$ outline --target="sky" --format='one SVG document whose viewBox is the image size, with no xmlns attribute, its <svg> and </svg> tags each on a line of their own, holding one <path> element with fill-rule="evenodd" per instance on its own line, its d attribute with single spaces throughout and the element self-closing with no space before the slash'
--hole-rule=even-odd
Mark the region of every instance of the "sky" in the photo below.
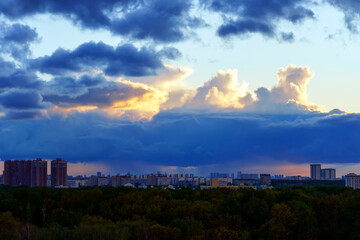
<svg viewBox="0 0 360 240">
<path fill-rule="evenodd" d="M 289 175 L 309 175 L 309 163 L 318 163 L 338 169 L 338 177 L 351 171 L 359 173 L 360 114 L 358 60 L 360 49 L 360 3 L 355 0 L 146 0 L 31 0 L 1 0 L 0 6 L 0 160 L 42 158 L 46 159 L 63 158 L 71 163 L 70 174 L 92 174 L 99 170 L 108 173 L 192 172 L 204 176 L 212 172 L 266 172 Z"/>
</svg>

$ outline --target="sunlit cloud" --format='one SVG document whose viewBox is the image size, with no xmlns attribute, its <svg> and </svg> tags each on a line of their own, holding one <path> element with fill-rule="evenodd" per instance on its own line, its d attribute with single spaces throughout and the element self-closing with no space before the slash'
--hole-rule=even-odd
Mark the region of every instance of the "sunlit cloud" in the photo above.
<svg viewBox="0 0 360 240">
<path fill-rule="evenodd" d="M 235 109 L 240 109 L 246 106 L 249 102 L 253 102 L 252 95 L 248 90 L 246 84 L 240 84 L 238 80 L 238 72 L 235 68 L 234 70 L 230 70 L 224 71 L 221 70 L 217 72 L 217 75 L 196 90 L 196 94 L 186 105 L 187 108 L 217 108 L 222 109 L 226 108 Z"/>
<path fill-rule="evenodd" d="M 62 112 L 65 116 L 72 112 L 80 112 L 97 111 L 105 113 L 107 116 L 120 118 L 130 120 L 149 120 L 160 111 L 160 105 L 165 102 L 167 98 L 165 94 L 156 89 L 141 83 L 135 83 L 123 80 L 112 85 L 89 90 L 93 92 L 87 92 L 80 96 L 71 98 L 62 96 L 53 96 L 55 95 L 44 97 L 56 106 L 49 110 L 52 113 Z"/>
<path fill-rule="evenodd" d="M 170 65 L 164 64 L 164 69 L 158 71 L 158 75 L 138 78 L 128 78 L 129 80 L 142 83 L 154 88 L 161 92 L 165 96 L 167 96 L 167 100 L 160 106 L 161 110 L 167 110 L 181 107 L 187 102 L 194 97 L 196 93 L 196 89 L 187 87 L 184 81 L 187 77 L 193 73 L 193 69 L 186 67 L 177 67 Z"/>
<path fill-rule="evenodd" d="M 159 90 L 163 90 L 170 91 L 174 88 L 184 87 L 184 82 L 183 82 L 188 76 L 192 74 L 194 70 L 188 67 L 174 66 L 168 64 L 164 64 L 164 68 L 159 70 L 158 69 L 157 75 L 153 76 L 139 77 L 133 78 L 135 77 L 127 77 L 125 78 L 134 82 L 139 82 L 153 87 Z M 124 80 L 124 77 L 120 78 Z"/>
<path fill-rule="evenodd" d="M 215 111 L 219 110 L 260 113 L 301 113 L 318 111 L 323 111 L 319 106 L 308 102 L 307 89 L 307 84 L 314 75 L 309 67 L 290 65 L 279 70 L 277 74 L 278 81 L 276 85 L 269 89 L 261 87 L 253 92 L 249 91 L 247 82 L 239 83 L 237 70 L 218 71 L 216 76 L 197 88 L 189 88 L 184 85 L 184 80 L 192 73 L 191 69 L 166 65 L 165 69 L 157 76 L 124 79 L 124 77 L 114 79 L 110 78 L 90 79 L 71 80 L 70 85 L 75 87 L 73 92 L 63 91 L 62 95 L 50 94 L 44 96 L 44 101 L 48 101 L 55 106 L 48 110 L 52 113 L 62 112 L 66 116 L 72 112 L 83 112 L 94 111 L 101 112 L 110 117 L 133 121 L 150 120 L 160 112 L 173 109 L 184 112 L 195 110 L 202 110 Z M 79 84 L 84 81 L 90 86 L 84 87 Z M 90 81 L 94 81 L 95 86 L 89 85 Z M 79 89 L 75 90 L 78 85 Z"/>
<path fill-rule="evenodd" d="M 288 65 L 286 68 L 281 68 L 277 74 L 278 81 L 276 85 L 270 89 L 261 87 L 253 92 L 249 91 L 247 82 L 240 83 L 238 79 L 238 72 L 236 69 L 224 71 L 220 70 L 215 77 L 208 81 L 202 86 L 196 89 L 196 94 L 184 104 L 184 109 L 216 109 L 242 111 L 260 113 L 285 113 L 304 112 L 323 111 L 320 107 L 307 101 L 307 84 L 314 75 L 307 66 Z"/>
</svg>

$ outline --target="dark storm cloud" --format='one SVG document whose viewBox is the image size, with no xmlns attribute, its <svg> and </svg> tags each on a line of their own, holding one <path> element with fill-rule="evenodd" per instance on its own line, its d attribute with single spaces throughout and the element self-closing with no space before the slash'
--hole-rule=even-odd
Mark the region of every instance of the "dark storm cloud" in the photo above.
<svg viewBox="0 0 360 240">
<path fill-rule="evenodd" d="M 161 59 L 163 57 L 171 58 L 179 56 L 178 51 L 173 49 L 170 53 L 165 54 L 162 52 L 159 53 L 151 49 L 145 47 L 138 49 L 131 44 L 122 45 L 115 48 L 102 42 L 87 42 L 89 43 L 84 43 L 72 51 L 59 48 L 51 56 L 46 56 L 31 60 L 30 63 L 31 68 L 35 69 L 43 73 L 47 73 L 57 75 L 61 75 L 67 72 L 77 72 L 88 71 L 95 68 L 103 70 L 107 75 L 112 76 L 126 75 L 127 76 L 138 76 L 155 75 L 157 70 L 163 67 Z"/>
<path fill-rule="evenodd" d="M 181 52 L 177 49 L 173 47 L 166 47 L 162 49 L 159 53 L 159 55 L 165 57 L 165 58 L 173 60 L 181 57 L 182 56 Z"/>
<path fill-rule="evenodd" d="M 307 163 L 311 162 L 342 163 L 355 163 L 359 162 L 360 150 L 357 145 L 360 140 L 360 118 L 359 114 L 329 116 L 325 114 L 289 115 L 262 115 L 238 113 L 195 114 L 175 113 L 168 112 L 157 115 L 152 122 L 127 122 L 106 118 L 92 114 L 72 114 L 65 120 L 54 115 L 51 120 L 23 121 L 2 121 L 0 127 L 0 151 L 3 158 L 33 158 L 39 156 L 53 157 L 60 156 L 72 162 L 83 161 L 102 162 L 113 167 L 121 165 L 131 169 L 133 161 L 142 161 L 144 165 L 189 166 L 201 166 L 214 164 L 221 168 L 236 163 L 245 166 L 258 163 L 265 163 L 270 164 L 274 161 L 285 161 L 289 163 Z"/>
<path fill-rule="evenodd" d="M 276 0 L 239 0 L 235 1 L 231 0 L 201 0 L 202 4 L 209 10 L 220 13 L 223 17 L 224 21 L 218 30 L 218 35 L 222 37 L 226 37 L 234 35 L 244 35 L 250 33 L 259 33 L 267 37 L 275 37 L 277 28 L 276 24 L 281 20 L 285 20 L 295 24 L 300 22 L 306 19 L 310 19 L 314 18 L 314 12 L 305 5 L 311 1 L 305 0 L 284 0 L 280 1 Z M 290 40 L 288 38 L 283 40 Z"/>
<path fill-rule="evenodd" d="M 0 40 L 0 51 L 3 55 L 4 53 L 9 54 L 14 58 L 17 59 L 23 59 L 30 55 L 30 43 L 34 42 L 38 40 L 38 35 L 35 29 L 33 29 L 26 25 L 18 24 L 8 24 L 0 21 L 0 33 L 1 31 Z"/>
<path fill-rule="evenodd" d="M 107 81 L 102 75 L 93 76 L 89 75 L 84 75 L 79 78 L 71 77 L 72 76 L 66 77 L 56 77 L 51 80 L 47 82 L 43 82 L 41 89 L 43 95 L 47 96 L 51 95 L 62 96 L 75 97 L 87 93 L 88 88 L 93 88 L 101 86 L 106 85 Z"/>
<path fill-rule="evenodd" d="M 346 25 L 346 26 L 349 30 L 353 32 L 358 33 L 358 28 L 357 24 L 359 24 L 360 12 L 360 2 L 357 0 L 325 0 L 333 6 L 337 8 L 344 13 L 344 18 Z"/>
<path fill-rule="evenodd" d="M 73 92 L 76 92 L 76 89 L 79 88 L 91 87 L 99 85 L 102 83 L 106 82 L 106 79 L 100 76 L 94 76 L 84 75 L 78 79 L 73 77 L 56 77 L 51 80 L 51 81 L 44 83 L 44 86 L 50 90 L 54 88 L 56 92 L 62 93 L 63 91 L 61 90 L 66 89 L 73 90 Z"/>
<path fill-rule="evenodd" d="M 281 40 L 288 42 L 293 42 L 295 37 L 294 38 L 294 34 L 292 32 L 288 33 L 283 32 L 279 35 L 281 35 Z"/>
<path fill-rule="evenodd" d="M 186 38 L 184 31 L 187 28 L 196 28 L 204 25 L 202 19 L 190 17 L 189 12 L 192 5 L 192 0 L 173 0 L 169 1 L 157 0 L 151 0 L 147 1 L 145 0 L 143 5 L 124 15 L 124 18 L 115 19 L 112 24 L 111 29 L 115 34 L 128 35 L 136 39 L 152 39 L 163 42 L 176 42 Z"/>
<path fill-rule="evenodd" d="M 37 76 L 32 72 L 22 68 L 17 67 L 14 63 L 6 61 L 0 57 L 0 91 L 3 90 L 15 88 L 24 89 L 39 88 L 41 84 Z"/>
<path fill-rule="evenodd" d="M 130 99 L 134 97 L 138 97 L 144 95 L 149 91 L 141 87 L 137 88 L 131 85 L 119 83 L 111 83 L 103 86 L 99 86 L 95 88 L 90 88 L 86 89 L 86 92 L 78 96 L 74 97 L 67 95 L 60 95 L 56 94 L 52 95 L 44 95 L 44 101 L 49 102 L 61 106 L 66 106 L 93 105 L 101 107 L 111 106 L 114 102 L 121 101 L 125 101 Z"/>
<path fill-rule="evenodd" d="M 10 91 L 5 92 L 7 93 L 0 94 L 0 105 L 1 105 L 6 108 L 11 109 L 19 109 L 17 110 L 26 109 L 42 109 L 46 107 L 46 106 L 47 105 L 42 102 L 43 99 L 39 92 L 35 91 L 17 91 L 14 90 Z"/>
<path fill-rule="evenodd" d="M 37 32 L 33 29 L 26 25 L 18 24 L 13 24 L 13 25 L 5 27 L 2 30 L 2 35 L 1 40 L 9 42 L 13 42 L 17 43 L 22 44 L 34 41 L 38 38 L 38 36 Z"/>
<path fill-rule="evenodd" d="M 230 20 L 225 24 L 219 27 L 218 31 L 218 35 L 222 37 L 226 37 L 230 35 L 242 35 L 244 34 L 257 32 L 269 37 L 273 37 L 275 35 L 273 27 L 269 25 L 270 24 L 251 20 L 238 20 L 234 21 Z"/>
<path fill-rule="evenodd" d="M 94 29 L 107 29 L 116 34 L 128 36 L 137 39 L 150 39 L 162 42 L 177 42 L 185 38 L 189 28 L 199 27 L 203 23 L 200 19 L 192 17 L 189 14 L 192 4 L 192 0 L 173 0 L 169 1 L 155 0 L 108 0 L 104 1 L 94 0 L 16 0 L 2 0 L 0 3 L 0 13 L 11 19 L 18 19 L 37 14 L 48 13 L 62 16 L 85 28 Z"/>
<path fill-rule="evenodd" d="M 114 10 L 126 10 L 130 6 L 138 4 L 141 1 L 133 0 L 108 0 L 104 1 L 92 0 L 64 0 L 60 1 L 56 0 L 2 0 L 0 3 L 0 12 L 11 19 L 17 19 L 38 14 L 47 13 L 63 15 L 63 16 L 68 17 L 76 23 L 78 23 L 86 27 L 94 29 L 108 25 L 110 21 L 108 14 Z"/>
<path fill-rule="evenodd" d="M 7 120 L 29 120 L 43 118 L 47 115 L 46 114 L 40 111 L 8 111 L 4 119 Z"/>
<path fill-rule="evenodd" d="M 36 75 L 33 73 L 26 72 L 25 70 L 18 70 L 9 75 L 1 76 L 0 74 L 0 88 L 37 88 L 40 84 L 40 83 Z"/>
</svg>

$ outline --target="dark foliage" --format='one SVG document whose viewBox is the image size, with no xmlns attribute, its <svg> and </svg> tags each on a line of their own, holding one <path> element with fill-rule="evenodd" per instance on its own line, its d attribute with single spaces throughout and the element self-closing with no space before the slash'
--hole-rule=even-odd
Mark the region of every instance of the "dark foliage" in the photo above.
<svg viewBox="0 0 360 240">
<path fill-rule="evenodd" d="M 282 188 L 258 191 L 250 190 L 233 190 L 227 189 L 199 190 L 183 189 L 174 191 L 161 189 L 99 188 L 70 189 L 34 188 L 19 187 L 15 188 L 7 187 L 0 187 L 0 239 L 109 239 L 271 239 L 360 239 L 360 191 L 342 187 L 305 187 Z"/>
</svg>

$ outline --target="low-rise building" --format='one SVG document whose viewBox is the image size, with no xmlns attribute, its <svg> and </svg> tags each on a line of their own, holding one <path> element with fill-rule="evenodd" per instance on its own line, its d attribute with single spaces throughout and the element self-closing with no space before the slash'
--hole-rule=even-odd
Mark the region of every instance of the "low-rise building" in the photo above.
<svg viewBox="0 0 360 240">
<path fill-rule="evenodd" d="M 93 186 L 97 186 L 98 184 L 98 177 L 96 176 L 90 176 L 87 180 L 87 185 L 85 186 L 91 186 L 89 187 Z"/>
<path fill-rule="evenodd" d="M 346 187 L 350 187 L 354 189 L 360 189 L 360 175 L 358 175 L 354 173 L 350 173 L 346 175 L 345 176 L 345 185 Z"/>
<path fill-rule="evenodd" d="M 98 177 L 98 181 L 97 179 L 98 183 L 97 186 L 101 187 L 104 186 L 110 186 L 110 179 L 107 177 Z"/>
<path fill-rule="evenodd" d="M 100 177 L 96 176 L 92 176 L 87 179 L 86 185 L 84 181 L 84 186 L 110 186 L 111 185 L 110 183 L 111 179 L 107 177 L 103 176 Z"/>
<path fill-rule="evenodd" d="M 241 173 L 239 174 L 238 175 L 238 179 L 259 179 L 259 175 L 257 174 L 251 173 L 249 174 L 245 173 Z"/>
<path fill-rule="evenodd" d="M 331 180 L 333 181 L 325 180 L 315 180 L 308 178 L 307 179 L 301 180 L 281 179 L 272 179 L 271 182 L 271 186 L 276 187 L 282 187 L 301 186 L 345 186 L 345 181 L 343 180 Z"/>
<path fill-rule="evenodd" d="M 260 174 L 260 183 L 261 185 L 265 185 L 270 186 L 271 184 L 271 175 L 269 174 Z"/>
<path fill-rule="evenodd" d="M 170 182 L 171 178 L 165 175 L 159 174 L 152 174 L 147 176 L 147 185 L 150 186 L 166 186 L 170 185 L 171 181 Z"/>
<path fill-rule="evenodd" d="M 321 169 L 321 179 L 324 180 L 336 180 L 336 170 L 331 168 L 327 168 L 325 169 Z"/>
<path fill-rule="evenodd" d="M 227 177 L 223 178 L 211 178 L 210 181 L 210 186 L 216 187 L 220 187 L 231 186 L 233 182 L 233 179 L 230 177 Z"/>
<path fill-rule="evenodd" d="M 170 185 L 170 178 L 164 175 L 162 176 L 158 176 L 157 179 L 157 185 L 155 186 L 166 186 Z"/>
<path fill-rule="evenodd" d="M 214 173 L 210 173 L 210 178 L 225 178 L 229 177 L 229 174 L 228 173 L 224 173 L 212 172 Z"/>
<path fill-rule="evenodd" d="M 245 186 L 256 186 L 260 184 L 260 180 L 258 179 L 234 179 L 233 181 L 233 185 L 238 186 L 244 185 Z"/>
<path fill-rule="evenodd" d="M 296 176 L 286 176 L 285 179 L 288 180 L 305 180 L 309 179 L 308 177 L 304 177 L 300 175 Z M 312 180 L 317 180 L 315 179 L 310 179 Z"/>
<path fill-rule="evenodd" d="M 131 177 L 130 175 L 127 175 L 123 176 L 112 176 L 111 179 L 111 186 L 116 187 L 123 186 L 128 183 L 131 183 Z"/>
<path fill-rule="evenodd" d="M 68 176 L 67 181 L 67 186 L 70 188 L 79 188 L 85 186 L 86 186 L 85 179 L 81 176 L 74 177 Z"/>
</svg>

